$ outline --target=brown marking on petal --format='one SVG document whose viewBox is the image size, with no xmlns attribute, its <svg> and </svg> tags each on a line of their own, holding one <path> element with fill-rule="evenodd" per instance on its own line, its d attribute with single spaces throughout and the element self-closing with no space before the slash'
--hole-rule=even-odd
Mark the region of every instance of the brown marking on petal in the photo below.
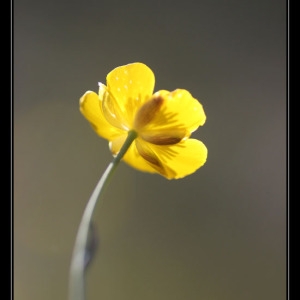
<svg viewBox="0 0 300 300">
<path fill-rule="evenodd" d="M 143 132 L 142 130 L 141 135 L 140 133 L 141 138 L 150 143 L 157 145 L 173 145 L 178 143 L 184 139 L 189 137 L 190 133 L 185 129 L 175 128 L 166 130 L 162 129 L 159 133 L 158 130 L 156 133 L 151 131 L 151 130 Z"/>
<path fill-rule="evenodd" d="M 143 151 L 141 151 L 139 152 L 142 157 L 149 162 L 154 165 L 158 167 L 161 167 L 161 164 L 159 160 L 155 157 L 151 155 L 150 154 Z"/>
<path fill-rule="evenodd" d="M 134 123 L 134 126 L 137 130 L 143 127 L 149 123 L 154 117 L 156 113 L 161 107 L 164 101 L 164 99 L 160 96 L 154 96 L 139 109 L 136 115 Z"/>
<path fill-rule="evenodd" d="M 151 166 L 161 174 L 165 176 L 166 176 L 166 172 L 161 162 L 153 152 L 147 151 L 137 142 L 136 141 L 136 146 L 139 154 L 149 163 L 151 164 Z"/>
<path fill-rule="evenodd" d="M 160 145 L 171 145 L 179 143 L 182 139 L 182 137 L 162 136 L 157 135 L 157 136 L 146 137 L 145 140 L 153 144 Z"/>
</svg>

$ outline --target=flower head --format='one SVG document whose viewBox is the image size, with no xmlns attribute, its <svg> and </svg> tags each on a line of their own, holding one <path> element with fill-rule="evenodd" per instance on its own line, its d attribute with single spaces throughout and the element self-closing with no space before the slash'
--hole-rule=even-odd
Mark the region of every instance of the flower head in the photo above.
<svg viewBox="0 0 300 300">
<path fill-rule="evenodd" d="M 107 76 L 107 86 L 99 82 L 99 92 L 87 91 L 80 99 L 80 111 L 100 136 L 108 140 L 110 149 L 114 156 L 118 153 L 126 139 L 129 131 L 135 131 L 138 135 L 122 159 L 127 163 L 138 170 L 153 173 L 158 173 L 169 179 L 175 179 L 184 177 L 194 172 L 204 164 L 207 158 L 207 148 L 201 141 L 190 138 L 192 132 L 205 123 L 206 117 L 201 104 L 187 91 L 183 89 L 177 89 L 173 91 L 161 90 L 153 94 L 155 79 L 154 75 L 150 68 L 141 63 L 133 63 L 113 69 Z"/>
</svg>

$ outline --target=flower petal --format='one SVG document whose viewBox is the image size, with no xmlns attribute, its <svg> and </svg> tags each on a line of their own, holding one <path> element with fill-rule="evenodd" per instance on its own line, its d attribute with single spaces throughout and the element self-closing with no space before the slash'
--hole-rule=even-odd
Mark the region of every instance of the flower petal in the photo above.
<svg viewBox="0 0 300 300">
<path fill-rule="evenodd" d="M 142 157 L 159 173 L 165 177 L 169 179 L 177 179 L 182 178 L 193 173 L 205 163 L 207 158 L 207 149 L 205 145 L 200 141 L 195 139 L 186 139 L 177 144 L 169 146 L 164 146 L 154 145 L 140 140 L 137 149 Z"/>
<path fill-rule="evenodd" d="M 156 169 L 149 164 L 140 154 L 137 149 L 136 144 L 139 139 L 138 137 L 132 144 L 128 150 L 127 151 L 123 158 L 123 162 L 124 161 L 132 167 L 138 170 L 151 173 L 159 173 Z"/>
<path fill-rule="evenodd" d="M 169 146 L 158 146 L 154 145 L 153 149 L 164 165 L 168 175 L 167 178 L 170 179 L 177 179 L 182 178 L 195 172 L 199 168 L 204 165 L 207 159 L 207 149 L 205 145 L 200 141 L 195 139 L 186 139 L 177 144 Z"/>
<path fill-rule="evenodd" d="M 205 123 L 206 117 L 202 105 L 187 91 L 182 89 L 178 89 L 172 92 L 164 90 L 156 92 L 148 102 L 138 111 L 136 120 L 134 125 L 142 138 L 147 141 L 154 144 L 163 145 L 175 143 L 177 141 L 190 136 L 192 132 Z M 146 120 L 141 116 L 147 116 L 147 106 L 151 107 L 150 103 L 156 99 L 160 99 L 160 101 L 154 101 L 160 104 L 159 108 L 152 115 L 151 121 Z"/>
<path fill-rule="evenodd" d="M 121 135 L 118 137 L 110 141 L 109 146 L 110 149 L 114 157 L 115 156 L 118 154 L 122 147 L 128 135 L 126 132 L 125 134 Z"/>
<path fill-rule="evenodd" d="M 107 76 L 107 88 L 108 96 L 103 99 L 103 111 L 108 120 L 115 119 L 116 121 L 121 120 L 125 124 L 121 124 L 122 128 L 128 130 L 132 129 L 133 120 L 137 110 L 148 100 L 149 100 L 153 92 L 155 81 L 154 75 L 151 69 L 142 63 L 134 63 L 118 67 L 111 71 Z"/>
<path fill-rule="evenodd" d="M 136 147 L 138 152 L 143 159 L 148 162 L 148 164 L 160 174 L 166 177 L 168 177 L 168 175 L 166 171 L 165 170 L 164 166 L 154 151 L 153 152 L 152 146 L 151 144 L 144 141 L 140 139 L 137 139 L 136 142 Z"/>
<path fill-rule="evenodd" d="M 110 140 L 114 139 L 118 136 L 124 134 L 124 131 L 118 129 L 112 126 L 105 118 L 101 108 L 101 99 L 96 93 L 91 91 L 87 91 L 80 99 L 80 110 L 83 115 L 90 123 L 95 131 L 103 138 Z M 100 91 L 100 97 L 102 96 L 101 93 Z M 103 90 L 105 86 L 101 88 Z"/>
</svg>

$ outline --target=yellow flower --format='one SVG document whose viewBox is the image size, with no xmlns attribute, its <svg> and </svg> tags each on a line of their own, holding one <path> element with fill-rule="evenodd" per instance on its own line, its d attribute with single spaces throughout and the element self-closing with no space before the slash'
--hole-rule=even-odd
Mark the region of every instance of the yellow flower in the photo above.
<svg viewBox="0 0 300 300">
<path fill-rule="evenodd" d="M 80 111 L 100 136 L 108 140 L 110 149 L 114 156 L 118 153 L 127 137 L 129 131 L 134 131 L 138 134 L 123 158 L 126 163 L 139 170 L 152 173 L 158 173 L 169 179 L 175 179 L 184 177 L 194 172 L 204 164 L 207 158 L 207 148 L 201 141 L 190 138 L 191 133 L 205 123 L 206 117 L 201 104 L 187 91 L 183 89 L 177 89 L 171 92 L 165 90 L 161 90 L 153 94 L 155 79 L 154 75 L 150 68 L 141 63 L 132 63 L 113 69 L 107 76 L 107 86 L 99 82 L 99 94 L 88 90 L 80 99 Z"/>
</svg>

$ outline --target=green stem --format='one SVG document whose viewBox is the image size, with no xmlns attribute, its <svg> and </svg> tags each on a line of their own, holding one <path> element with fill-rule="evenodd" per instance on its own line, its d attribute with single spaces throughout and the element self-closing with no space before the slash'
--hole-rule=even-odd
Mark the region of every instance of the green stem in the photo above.
<svg viewBox="0 0 300 300">
<path fill-rule="evenodd" d="M 84 300 L 86 295 L 85 294 L 85 253 L 88 241 L 88 236 L 93 214 L 98 198 L 102 195 L 110 180 L 114 172 L 120 161 L 134 140 L 137 136 L 137 133 L 133 131 L 130 131 L 126 140 L 119 153 L 109 165 L 103 174 L 96 186 L 87 204 L 82 217 L 77 234 L 73 251 L 70 270 L 69 295 L 69 300 Z"/>
</svg>

